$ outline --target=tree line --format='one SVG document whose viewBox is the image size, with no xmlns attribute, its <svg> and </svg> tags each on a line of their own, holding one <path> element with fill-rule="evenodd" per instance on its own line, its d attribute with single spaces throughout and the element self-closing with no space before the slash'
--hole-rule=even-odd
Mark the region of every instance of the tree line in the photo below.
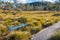
<svg viewBox="0 0 60 40">
<path fill-rule="evenodd" d="M 36 2 L 23 4 L 24 3 L 18 3 L 16 7 L 15 7 L 14 3 L 6 2 L 4 4 L 3 0 L 1 3 L 0 1 L 0 9 L 19 9 L 28 11 L 41 10 L 49 10 L 54 11 L 55 10 L 59 11 L 60 9 L 60 0 L 55 1 L 54 3 L 45 1 L 41 2 Z"/>
</svg>

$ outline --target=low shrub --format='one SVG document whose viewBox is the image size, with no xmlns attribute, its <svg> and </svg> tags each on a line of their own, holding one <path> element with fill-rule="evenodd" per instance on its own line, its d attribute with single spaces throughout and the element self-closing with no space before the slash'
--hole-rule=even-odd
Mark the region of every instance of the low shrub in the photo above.
<svg viewBox="0 0 60 40">
<path fill-rule="evenodd" d="M 19 18 L 18 17 L 18 22 L 25 23 L 27 22 L 27 18 L 23 17 Z"/>
<path fill-rule="evenodd" d="M 59 30 L 56 34 L 49 39 L 47 40 L 60 40 L 60 32 Z"/>
<path fill-rule="evenodd" d="M 26 32 L 25 30 L 25 32 L 17 31 L 15 32 L 11 32 L 7 38 L 4 39 L 9 40 L 28 40 L 32 37 L 31 36 L 30 32 Z"/>
<path fill-rule="evenodd" d="M 32 33 L 30 34 L 35 34 L 39 32 L 42 28 L 40 27 L 32 27 L 30 32 Z"/>
</svg>

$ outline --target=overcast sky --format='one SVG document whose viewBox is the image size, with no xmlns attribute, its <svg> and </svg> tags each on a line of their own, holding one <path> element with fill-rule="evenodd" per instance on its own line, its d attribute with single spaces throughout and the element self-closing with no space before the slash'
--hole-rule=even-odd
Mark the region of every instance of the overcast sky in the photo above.
<svg viewBox="0 0 60 40">
<path fill-rule="evenodd" d="M 43 1 L 41 0 L 17 0 L 17 2 L 24 3 L 34 2 L 39 1 Z M 43 0 L 46 1 L 54 2 L 56 0 Z M 13 2 L 13 0 L 5 0 L 3 1 L 8 1 L 11 2 L 9 1 Z"/>
</svg>

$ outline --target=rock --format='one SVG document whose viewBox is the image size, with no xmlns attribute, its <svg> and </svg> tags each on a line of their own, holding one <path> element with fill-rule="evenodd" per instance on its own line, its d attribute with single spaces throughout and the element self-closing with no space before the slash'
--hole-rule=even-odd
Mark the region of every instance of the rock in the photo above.
<svg viewBox="0 0 60 40">
<path fill-rule="evenodd" d="M 32 36 L 31 40 L 47 40 L 56 32 L 60 29 L 60 22 L 57 23 L 49 27 L 44 29 L 35 35 Z"/>
</svg>

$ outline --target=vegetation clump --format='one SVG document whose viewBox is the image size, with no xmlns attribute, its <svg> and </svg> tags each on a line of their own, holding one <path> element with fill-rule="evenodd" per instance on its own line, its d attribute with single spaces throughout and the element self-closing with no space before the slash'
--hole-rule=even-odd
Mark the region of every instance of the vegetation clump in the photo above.
<svg viewBox="0 0 60 40">
<path fill-rule="evenodd" d="M 30 40 L 31 36 L 31 34 L 29 32 L 25 31 L 26 32 L 17 31 L 15 32 L 8 33 L 10 34 L 6 37 L 8 38 L 4 38 L 4 40 Z"/>
<path fill-rule="evenodd" d="M 60 30 L 56 33 L 54 33 L 56 34 L 52 36 L 49 40 L 60 40 Z"/>
</svg>

